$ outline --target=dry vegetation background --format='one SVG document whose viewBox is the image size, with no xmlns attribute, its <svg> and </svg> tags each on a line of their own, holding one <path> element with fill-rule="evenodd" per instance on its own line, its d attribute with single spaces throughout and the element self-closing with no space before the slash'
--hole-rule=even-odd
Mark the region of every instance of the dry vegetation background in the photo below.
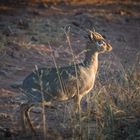
<svg viewBox="0 0 140 140">
<path fill-rule="evenodd" d="M 11 3 L 22 4 L 28 4 L 43 3 L 47 3 L 58 4 L 62 3 L 69 4 L 88 4 L 99 3 L 114 2 L 139 2 L 139 0 L 13 0 L 15 1 L 11 0 L 1 0 L 0 4 L 1 3 L 9 3 L 13 4 Z"/>
<path fill-rule="evenodd" d="M 38 67 L 54 67 L 54 63 L 51 55 L 53 54 L 56 60 L 57 65 L 62 66 L 72 64 L 72 57 L 64 31 L 64 28 L 70 26 L 70 39 L 71 43 L 77 63 L 83 61 L 84 57 L 83 49 L 85 49 L 86 41 L 84 29 L 92 29 L 93 27 L 111 41 L 114 50 L 111 53 L 100 56 L 99 70 L 95 84 L 95 86 L 91 93 L 83 99 L 82 104 L 83 111 L 81 114 L 80 120 L 76 117 L 72 109 L 73 101 L 69 101 L 64 103 L 56 103 L 57 109 L 46 109 L 46 125 L 48 129 L 47 138 L 49 140 L 126 140 L 140 140 L 140 35 L 140 3 L 136 0 L 92 0 L 68 0 L 64 1 L 60 0 L 41 0 L 43 1 L 33 0 L 28 1 L 24 0 L 17 0 L 13 2 L 12 0 L 4 0 L 0 2 L 0 139 L 16 140 L 41 139 L 42 135 L 42 121 L 41 114 L 39 109 L 35 109 L 31 112 L 32 120 L 38 133 L 38 136 L 33 136 L 29 130 L 29 134 L 25 135 L 21 130 L 21 123 L 19 119 L 20 105 L 26 101 L 25 96 L 18 90 L 12 89 L 10 85 L 18 81 L 22 81 L 34 68 L 34 65 L 38 65 Z M 49 48 L 48 43 L 52 45 L 53 53 Z"/>
</svg>

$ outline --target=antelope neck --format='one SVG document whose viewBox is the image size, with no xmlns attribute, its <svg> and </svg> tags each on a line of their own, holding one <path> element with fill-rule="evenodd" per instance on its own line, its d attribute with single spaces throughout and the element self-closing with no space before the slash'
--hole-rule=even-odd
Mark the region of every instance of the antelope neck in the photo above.
<svg viewBox="0 0 140 140">
<path fill-rule="evenodd" d="M 96 51 L 94 52 L 88 51 L 86 54 L 84 62 L 84 65 L 91 71 L 95 73 L 97 72 L 98 66 L 98 52 Z"/>
</svg>

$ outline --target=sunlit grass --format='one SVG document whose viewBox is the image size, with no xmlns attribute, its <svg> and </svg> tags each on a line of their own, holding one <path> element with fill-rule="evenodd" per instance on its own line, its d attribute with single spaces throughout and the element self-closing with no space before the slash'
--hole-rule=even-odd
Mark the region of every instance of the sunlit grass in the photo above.
<svg viewBox="0 0 140 140">
<path fill-rule="evenodd" d="M 95 88 L 92 94 L 91 92 L 90 101 L 91 107 L 88 111 L 84 116 L 85 118 L 89 116 L 87 125 L 95 126 L 90 128 L 89 127 L 90 132 L 90 136 L 87 135 L 89 134 L 86 134 L 91 140 L 93 136 L 96 139 L 103 140 L 103 139 L 107 140 L 120 139 L 118 140 L 129 139 L 138 139 L 139 137 L 139 127 L 138 122 L 139 124 L 140 109 L 139 104 L 140 106 L 140 97 L 139 84 L 133 84 L 135 83 L 139 83 L 140 80 L 137 75 L 135 80 L 131 77 L 133 74 L 136 75 L 139 73 L 133 72 L 132 71 L 132 75 L 129 75 L 126 70 L 126 75 L 128 80 L 128 84 L 124 86 L 123 84 L 119 83 L 114 79 L 114 82 L 108 83 L 108 85 L 101 86 L 103 85 L 99 83 L 103 81 L 97 81 L 96 86 L 98 83 L 98 87 L 95 87 Z M 90 111 L 90 115 L 88 115 L 89 113 Z M 85 123 L 85 121 L 82 122 Z"/>
</svg>

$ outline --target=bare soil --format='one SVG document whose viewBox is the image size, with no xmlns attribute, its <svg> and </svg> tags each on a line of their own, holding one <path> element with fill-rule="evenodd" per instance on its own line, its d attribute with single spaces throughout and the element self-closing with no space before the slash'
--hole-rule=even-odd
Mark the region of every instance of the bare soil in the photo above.
<svg viewBox="0 0 140 140">
<path fill-rule="evenodd" d="M 113 1 L 108 3 L 105 2 L 93 4 L 75 5 L 65 5 L 64 3 L 57 5 L 46 6 L 44 5 L 35 5 L 28 7 L 21 6 L 16 8 L 12 7 L 1 6 L 0 9 L 0 80 L 0 136 L 3 139 L 10 139 L 14 138 L 25 139 L 31 139 L 31 136 L 19 136 L 21 132 L 21 129 L 19 117 L 20 110 L 19 108 L 20 104 L 26 101 L 23 94 L 17 89 L 12 89 L 11 85 L 18 81 L 22 81 L 29 73 L 33 71 L 35 64 L 39 67 L 54 67 L 54 63 L 52 58 L 52 54 L 56 57 L 56 62 L 60 67 L 72 63 L 72 57 L 64 31 L 70 27 L 70 32 L 71 44 L 78 63 L 84 59 L 84 53 L 82 53 L 85 47 L 87 38 L 85 38 L 86 34 L 84 30 L 94 28 L 105 36 L 109 40 L 110 40 L 113 47 L 111 54 L 106 54 L 100 57 L 100 72 L 104 71 L 104 62 L 110 62 L 112 70 L 121 72 L 125 69 L 134 69 L 140 73 L 140 2 L 122 2 L 118 3 Z M 49 131 L 48 139 L 69 139 L 72 133 L 67 123 L 70 118 L 68 116 L 69 112 L 65 110 L 70 110 L 71 105 L 71 101 L 68 103 L 60 104 L 59 111 L 51 109 L 46 110 Z M 42 126 L 40 115 L 36 109 L 32 114 L 33 120 L 40 123 L 36 124 L 38 131 Z M 52 49 L 48 46 L 50 42 Z M 34 138 L 38 139 L 39 135 Z"/>
</svg>

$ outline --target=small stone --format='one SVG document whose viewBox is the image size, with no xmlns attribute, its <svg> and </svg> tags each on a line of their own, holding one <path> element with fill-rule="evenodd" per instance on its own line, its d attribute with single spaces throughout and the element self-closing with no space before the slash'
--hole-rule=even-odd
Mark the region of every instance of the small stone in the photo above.
<svg viewBox="0 0 140 140">
<path fill-rule="evenodd" d="M 32 36 L 31 39 L 31 41 L 38 41 L 38 39 L 34 36 Z"/>
</svg>

